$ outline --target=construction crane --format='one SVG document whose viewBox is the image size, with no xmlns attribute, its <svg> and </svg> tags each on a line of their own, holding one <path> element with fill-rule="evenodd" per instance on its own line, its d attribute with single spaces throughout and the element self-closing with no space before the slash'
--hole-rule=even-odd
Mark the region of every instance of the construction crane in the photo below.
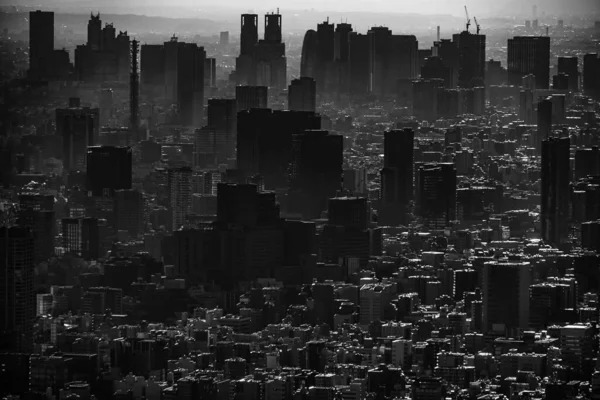
<svg viewBox="0 0 600 400">
<path fill-rule="evenodd" d="M 478 36 L 480 32 L 480 26 L 477 21 L 476 17 L 473 18 L 476 26 L 476 30 Z"/>
<path fill-rule="evenodd" d="M 464 7 L 466 15 L 467 20 L 466 25 L 466 31 L 469 32 L 469 28 L 471 24 L 471 20 L 470 20 L 466 4 Z"/>
</svg>

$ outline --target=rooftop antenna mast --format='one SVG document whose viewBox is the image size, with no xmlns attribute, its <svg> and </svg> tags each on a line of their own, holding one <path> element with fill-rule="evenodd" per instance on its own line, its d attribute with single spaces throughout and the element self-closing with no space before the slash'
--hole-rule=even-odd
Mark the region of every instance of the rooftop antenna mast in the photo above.
<svg viewBox="0 0 600 400">
<path fill-rule="evenodd" d="M 480 32 L 480 26 L 477 21 L 476 17 L 473 18 L 476 26 L 476 30 L 478 36 Z"/>
<path fill-rule="evenodd" d="M 469 29 L 471 24 L 471 20 L 470 20 L 466 4 L 464 7 L 467 20 L 466 25 L 466 31 L 469 32 Z"/>
</svg>

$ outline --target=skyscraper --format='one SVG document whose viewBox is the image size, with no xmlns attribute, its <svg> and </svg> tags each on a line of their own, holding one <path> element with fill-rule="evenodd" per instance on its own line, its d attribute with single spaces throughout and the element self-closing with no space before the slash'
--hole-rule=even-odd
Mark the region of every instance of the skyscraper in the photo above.
<svg viewBox="0 0 600 400">
<path fill-rule="evenodd" d="M 567 238 L 568 232 L 569 204 L 569 183 L 571 174 L 570 169 L 570 139 L 566 137 L 559 138 L 551 137 L 542 141 L 541 193 L 541 219 L 542 239 L 552 244 L 559 244 Z"/>
<path fill-rule="evenodd" d="M 509 338 L 519 329 L 523 330 L 528 328 L 529 320 L 529 289 L 532 279 L 531 265 L 527 262 L 515 262 L 507 261 L 503 262 L 491 261 L 485 263 L 483 269 L 482 287 L 483 301 L 483 332 L 489 332 L 494 330 L 507 333 Z"/>
<path fill-rule="evenodd" d="M 563 74 L 567 75 L 568 79 L 568 86 L 569 90 L 575 92 L 579 91 L 579 75 L 578 57 L 558 57 L 558 74 Z"/>
<path fill-rule="evenodd" d="M 291 159 L 292 136 L 308 129 L 320 129 L 321 125 L 320 115 L 310 112 L 286 111 L 273 111 L 269 109 L 253 109 L 245 111 L 238 112 L 237 155 L 237 167 L 247 178 L 258 174 L 264 178 L 264 187 L 268 190 L 273 190 L 279 188 L 288 188 L 288 171 Z"/>
<path fill-rule="evenodd" d="M 536 89 L 548 89 L 550 82 L 550 37 L 545 36 L 543 37 L 515 37 L 508 40 L 508 81 L 510 85 L 520 86 L 522 77 L 531 74 L 535 75 Z"/>
<path fill-rule="evenodd" d="M 66 251 L 72 253 L 85 259 L 97 259 L 100 255 L 100 231 L 99 220 L 96 218 L 64 218 L 62 221 L 62 232 L 63 246 Z"/>
<path fill-rule="evenodd" d="M 265 24 L 264 41 L 271 43 L 282 43 L 282 16 L 278 13 L 265 14 Z"/>
<path fill-rule="evenodd" d="M 484 85 L 485 73 L 485 61 L 486 35 L 474 34 L 464 31 L 459 34 L 453 35 L 453 40 L 456 44 L 458 52 L 459 61 L 458 82 L 458 86 L 467 88 Z"/>
<path fill-rule="evenodd" d="M 334 38 L 334 59 L 343 62 L 347 62 L 349 57 L 349 38 L 350 34 L 353 30 L 351 24 L 345 23 L 341 23 L 336 26 Z"/>
<path fill-rule="evenodd" d="M 87 147 L 95 145 L 98 141 L 100 117 L 99 116 L 99 109 L 80 108 L 78 102 L 71 104 L 69 108 L 56 110 L 56 133 L 62 137 L 63 166 L 67 171 L 76 170 L 84 171 L 87 155 Z"/>
<path fill-rule="evenodd" d="M 241 17 L 241 25 L 240 48 L 240 55 L 244 56 L 245 55 L 252 56 L 254 50 L 254 46 L 258 43 L 258 15 L 254 14 L 243 14 Z"/>
<path fill-rule="evenodd" d="M 369 39 L 366 35 L 353 32 L 349 36 L 349 90 L 352 95 L 364 95 L 368 93 L 370 86 L 370 81 L 369 74 L 370 68 L 369 57 L 364 56 L 369 53 Z"/>
<path fill-rule="evenodd" d="M 384 133 L 384 167 L 381 172 L 381 193 L 382 207 L 379 216 L 379 224 L 385 224 L 396 225 L 402 223 L 405 219 L 409 204 L 413 197 L 413 161 L 414 131 L 410 129 L 388 131 Z"/>
<path fill-rule="evenodd" d="M 265 86 L 236 86 L 236 106 L 237 112 L 248 110 L 254 108 L 268 108 L 268 88 Z"/>
<path fill-rule="evenodd" d="M 0 351 L 18 352 L 27 353 L 33 351 L 33 333 L 35 318 L 36 298 L 34 290 L 34 260 L 35 252 L 33 235 L 29 229 L 16 227 L 0 227 L 0 257 L 3 271 L 0 275 L 0 295 L 2 299 L 0 307 Z"/>
<path fill-rule="evenodd" d="M 93 196 L 112 197 L 116 190 L 127 190 L 132 188 L 132 150 L 128 147 L 100 146 L 90 146 L 87 151 L 87 191 Z"/>
<path fill-rule="evenodd" d="M 45 12 L 37 10 L 29 13 L 30 26 L 29 33 L 29 73 L 32 79 L 37 79 L 46 77 L 51 68 L 53 60 L 54 46 L 54 12 Z"/>
<path fill-rule="evenodd" d="M 594 53 L 584 55 L 583 76 L 583 84 L 585 92 L 588 95 L 598 98 L 600 97 L 600 57 Z"/>
<path fill-rule="evenodd" d="M 416 194 L 417 214 L 423 218 L 426 226 L 434 228 L 443 228 L 449 226 L 451 222 L 456 219 L 456 198 L 457 172 L 453 163 L 432 163 L 420 165 L 417 174 Z"/>
<path fill-rule="evenodd" d="M 90 19 L 88 22 L 87 29 L 87 44 L 92 51 L 100 51 L 102 46 L 102 22 L 100 19 L 100 13 L 94 16 L 91 12 Z"/>
<path fill-rule="evenodd" d="M 288 89 L 288 109 L 292 111 L 303 111 L 316 112 L 316 84 L 315 80 L 309 77 L 303 77 L 298 79 L 292 80 L 292 81 Z"/>
<path fill-rule="evenodd" d="M 317 62 L 315 74 L 315 79 L 318 90 L 324 92 L 330 89 L 333 70 L 334 52 L 335 37 L 334 28 L 334 24 L 325 21 L 317 26 Z"/>
<path fill-rule="evenodd" d="M 142 193 L 136 190 L 130 189 L 126 190 L 117 190 L 115 193 L 113 211 L 114 209 L 114 215 L 115 231 L 127 231 L 130 236 L 135 238 L 144 233 L 144 198 Z"/>
<path fill-rule="evenodd" d="M 292 160 L 291 164 L 289 197 L 290 199 L 289 210 L 294 213 L 300 214 L 306 219 L 319 218 L 322 212 L 326 210 L 328 199 L 336 196 L 342 185 L 343 143 L 343 136 L 331 134 L 327 131 L 315 130 L 308 130 L 303 133 L 294 135 L 292 149 Z"/>
<path fill-rule="evenodd" d="M 318 39 L 317 32 L 313 30 L 308 30 L 305 35 L 303 41 L 302 51 L 301 58 L 301 66 L 300 77 L 308 77 L 315 78 L 315 74 L 317 70 L 317 59 Z"/>
<path fill-rule="evenodd" d="M 550 137 L 552 133 L 552 120 L 553 114 L 552 112 L 553 106 L 552 102 L 550 98 L 545 98 L 538 102 L 537 111 L 537 129 L 535 143 L 535 148 L 538 153 L 541 152 L 542 146 L 542 141 Z"/>
<path fill-rule="evenodd" d="M 186 217 L 190 214 L 191 210 L 192 180 L 192 169 L 188 167 L 183 167 L 179 168 L 172 168 L 168 170 L 168 180 L 169 200 L 172 218 L 171 222 L 172 230 L 174 231 L 179 229 L 185 225 L 186 221 Z"/>
<path fill-rule="evenodd" d="M 203 47 L 199 47 L 194 43 L 179 43 L 177 51 L 177 103 L 180 119 L 180 123 L 184 125 L 191 125 L 199 127 L 202 123 L 204 115 L 203 103 L 204 101 L 204 66 L 206 57 L 206 53 Z"/>
</svg>

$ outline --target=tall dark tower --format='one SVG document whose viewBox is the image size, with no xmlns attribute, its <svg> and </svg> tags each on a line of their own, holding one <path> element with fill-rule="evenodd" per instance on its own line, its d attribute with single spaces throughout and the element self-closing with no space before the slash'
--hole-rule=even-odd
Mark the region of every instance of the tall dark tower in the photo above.
<svg viewBox="0 0 600 400">
<path fill-rule="evenodd" d="M 102 38 L 102 22 L 100 19 L 100 12 L 95 17 L 92 13 L 88 22 L 87 33 L 88 35 L 87 40 L 87 44 L 90 50 L 97 51 L 101 50 Z"/>
<path fill-rule="evenodd" d="M 29 34 L 29 72 L 32 78 L 39 78 L 47 72 L 52 60 L 54 48 L 54 12 L 34 11 L 29 14 L 30 25 Z"/>
<path fill-rule="evenodd" d="M 301 60 L 301 66 L 300 77 L 309 77 L 314 78 L 316 73 L 317 65 L 317 51 L 318 43 L 317 32 L 313 30 L 308 30 L 305 35 L 303 41 Z"/>
<path fill-rule="evenodd" d="M 413 197 L 413 192 L 414 188 L 413 179 L 414 132 L 411 128 L 402 130 L 393 130 L 384 133 L 384 167 L 381 172 L 382 192 L 382 209 L 380 213 L 380 224 L 389 225 L 395 225 L 403 223 L 408 210 L 408 206 Z"/>
<path fill-rule="evenodd" d="M 133 40 L 131 44 L 131 62 L 130 85 L 130 132 L 134 137 L 136 142 L 138 141 L 139 123 L 139 82 L 138 59 L 138 40 Z"/>
<path fill-rule="evenodd" d="M 460 87 L 468 87 L 483 86 L 484 82 L 485 66 L 485 61 L 486 35 L 474 34 L 464 31 L 459 34 L 453 35 L 453 40 L 456 44 L 459 60 L 458 82 Z"/>
<path fill-rule="evenodd" d="M 280 15 L 278 10 L 276 14 L 265 14 L 265 29 L 264 38 L 265 42 L 272 43 L 282 43 L 282 16 Z"/>
<path fill-rule="evenodd" d="M 351 24 L 345 23 L 337 24 L 335 31 L 334 46 L 334 59 L 343 62 L 347 62 L 349 58 L 349 38 L 350 34 L 353 30 Z"/>
<path fill-rule="evenodd" d="M 254 14 L 243 14 L 241 17 L 241 26 L 240 49 L 240 55 L 252 55 L 255 46 L 258 42 L 258 15 Z"/>
<path fill-rule="evenodd" d="M 550 78 L 550 37 L 544 36 L 542 37 L 515 37 L 508 40 L 508 80 L 509 85 L 520 86 L 522 77 L 531 74 L 535 75 L 536 89 L 548 89 Z"/>
<path fill-rule="evenodd" d="M 568 237 L 568 227 L 567 223 L 569 215 L 569 177 L 571 176 L 570 167 L 570 139 L 566 137 L 561 138 L 551 137 L 542 141 L 541 194 L 541 219 L 542 239 L 552 244 L 558 244 Z"/>
</svg>

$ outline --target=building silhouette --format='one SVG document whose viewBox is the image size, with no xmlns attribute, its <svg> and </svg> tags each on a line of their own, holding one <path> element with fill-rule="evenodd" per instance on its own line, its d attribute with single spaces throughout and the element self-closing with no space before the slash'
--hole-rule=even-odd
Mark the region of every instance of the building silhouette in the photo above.
<svg viewBox="0 0 600 400">
<path fill-rule="evenodd" d="M 381 206 L 378 221 L 380 225 L 398 225 L 406 222 L 406 215 L 409 211 L 409 203 L 413 198 L 414 185 L 413 184 L 413 161 L 414 131 L 408 128 L 403 130 L 395 130 L 384 132 L 384 167 L 381 171 Z"/>
<path fill-rule="evenodd" d="M 268 87 L 264 86 L 236 86 L 236 108 L 238 112 L 255 108 L 268 108 Z"/>
<path fill-rule="evenodd" d="M 458 86 L 468 88 L 478 86 L 483 86 L 485 81 L 485 61 L 486 35 L 474 34 L 464 31 L 459 34 L 453 35 L 453 41 L 456 45 L 458 53 Z"/>
<path fill-rule="evenodd" d="M 302 215 L 304 219 L 320 218 L 321 213 L 327 209 L 328 199 L 336 196 L 342 185 L 343 141 L 343 136 L 331 134 L 327 131 L 317 130 L 307 130 L 302 133 L 294 135 L 292 147 L 292 157 L 290 171 L 289 204 L 289 212 Z"/>
<path fill-rule="evenodd" d="M 87 163 L 86 167 L 87 187 L 88 194 L 92 196 L 113 197 L 116 190 L 127 190 L 132 188 L 132 151 L 130 147 L 98 146 L 90 146 L 87 150 Z"/>
<path fill-rule="evenodd" d="M 316 112 L 316 82 L 313 78 L 306 77 L 301 78 L 292 80 L 292 81 L 288 88 L 288 109 L 292 111 L 299 111 Z"/>
<path fill-rule="evenodd" d="M 300 77 L 308 77 L 315 78 L 317 73 L 318 65 L 318 54 L 318 36 L 316 31 L 311 29 L 306 32 L 303 41 L 301 57 L 301 66 Z"/>
<path fill-rule="evenodd" d="M 47 78 L 51 71 L 51 67 L 53 63 L 54 47 L 54 12 L 38 11 L 29 12 L 30 27 L 29 32 L 29 77 L 33 79 Z"/>
<path fill-rule="evenodd" d="M 449 226 L 456 218 L 456 176 L 457 172 L 454 164 L 448 163 L 426 163 L 418 166 L 416 177 L 416 199 L 417 215 L 423 218 L 425 226 L 432 228 L 443 228 Z"/>
<path fill-rule="evenodd" d="M 179 168 L 170 168 L 168 171 L 168 182 L 167 182 L 169 198 L 169 205 L 171 213 L 171 221 L 170 219 L 171 229 L 174 231 L 178 230 L 186 224 L 186 218 L 191 212 L 192 180 L 192 169 L 189 167 L 181 167 Z"/>
<path fill-rule="evenodd" d="M 85 167 L 87 155 L 87 147 L 92 146 L 98 143 L 100 118 L 99 115 L 99 109 L 95 108 L 80 107 L 79 103 L 79 99 L 71 99 L 69 108 L 63 109 L 56 109 L 56 133 L 61 137 L 62 143 L 62 150 L 63 166 L 67 171 L 76 170 L 84 171 Z"/>
<path fill-rule="evenodd" d="M 143 234 L 145 230 L 145 203 L 143 194 L 139 191 L 134 189 L 123 189 L 121 190 L 116 190 L 114 194 L 114 226 L 116 232 L 125 231 L 129 233 L 130 237 L 136 238 Z"/>
<path fill-rule="evenodd" d="M 518 36 L 508 40 L 508 81 L 509 85 L 521 86 L 521 79 L 525 76 L 531 74 L 535 75 L 535 81 L 536 89 L 548 89 L 550 81 L 550 37 L 522 37 Z"/>
<path fill-rule="evenodd" d="M 62 230 L 62 245 L 67 253 L 72 253 L 87 260 L 94 260 L 100 257 L 100 226 L 98 218 L 88 217 L 78 217 L 76 218 L 65 218 L 61 220 Z"/>
<path fill-rule="evenodd" d="M 578 57 L 558 57 L 558 65 L 557 63 L 558 74 L 565 74 L 567 78 L 568 82 L 568 90 L 575 92 L 579 92 L 579 78 L 580 78 L 578 62 Z"/>
<path fill-rule="evenodd" d="M 568 232 L 569 206 L 569 184 L 571 175 L 570 168 L 570 139 L 566 137 L 559 138 L 555 137 L 550 137 L 542 141 L 541 189 L 541 219 L 542 239 L 551 244 L 560 244 L 567 238 Z"/>
<path fill-rule="evenodd" d="M 584 55 L 583 70 L 583 84 L 585 93 L 595 98 L 599 98 L 600 94 L 600 57 L 594 53 Z"/>
<path fill-rule="evenodd" d="M 33 233 L 28 228 L 10 227 L 0 227 L 0 255 L 3 265 L 3 272 L 0 276 L 0 293 L 3 300 L 0 307 L 0 347 L 3 352 L 17 352 L 28 353 L 33 351 L 34 339 L 33 335 L 35 318 L 36 299 L 34 289 L 34 281 L 35 253 Z"/>
</svg>

